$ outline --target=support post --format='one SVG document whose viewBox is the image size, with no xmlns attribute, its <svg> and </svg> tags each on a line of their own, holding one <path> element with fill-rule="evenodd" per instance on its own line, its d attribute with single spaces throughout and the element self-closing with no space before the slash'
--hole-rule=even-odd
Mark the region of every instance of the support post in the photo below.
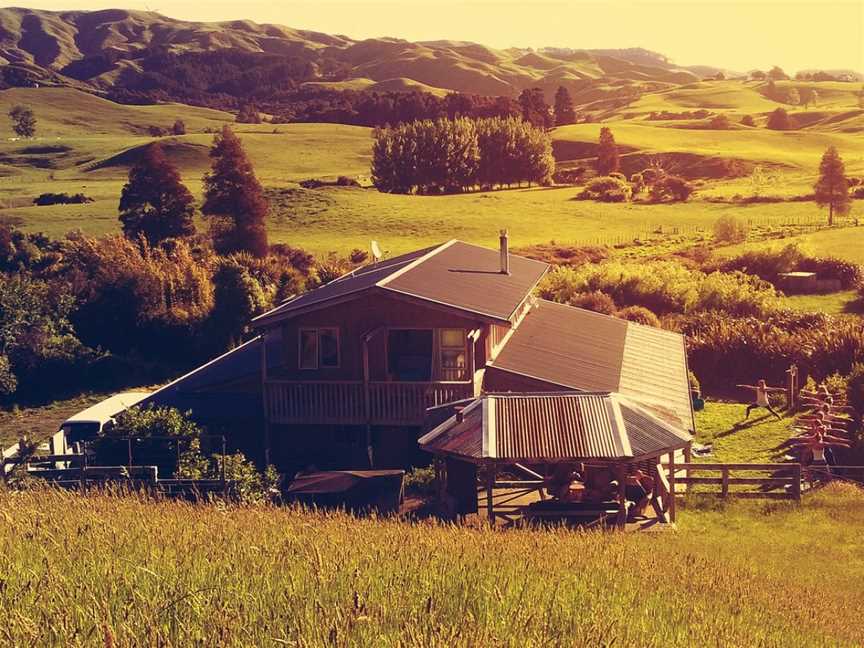
<svg viewBox="0 0 864 648">
<path fill-rule="evenodd" d="M 669 453 L 669 494 L 668 513 L 670 522 L 676 522 L 676 481 L 675 452 L 673 451 Z"/>
<path fill-rule="evenodd" d="M 729 488 L 729 471 L 728 467 L 724 466 L 721 470 L 721 498 L 728 498 Z"/>
<path fill-rule="evenodd" d="M 267 339 L 267 332 L 263 331 L 260 337 L 261 341 L 260 364 L 261 385 L 263 416 L 263 456 L 265 470 L 271 463 L 271 448 L 269 410 L 267 394 L 268 365 L 266 345 Z"/>
<path fill-rule="evenodd" d="M 685 493 L 690 491 L 690 483 L 689 479 L 691 475 L 689 466 L 692 462 L 692 440 L 684 449 L 684 457 L 685 463 L 689 465 L 685 470 L 685 476 L 686 480 L 684 487 Z"/>
<path fill-rule="evenodd" d="M 489 462 L 486 467 L 486 499 L 487 515 L 490 525 L 494 526 L 495 522 L 493 495 L 495 481 L 497 468 L 493 462 Z"/>
<path fill-rule="evenodd" d="M 617 464 L 615 470 L 618 487 L 617 499 L 618 503 L 618 511 L 616 521 L 617 527 L 622 530 L 626 528 L 627 514 L 626 485 L 627 473 L 625 464 Z"/>
<path fill-rule="evenodd" d="M 366 334 L 362 340 L 363 383 L 364 393 L 364 409 L 365 421 L 367 454 L 370 468 L 374 468 L 374 461 L 372 441 L 371 416 L 370 370 L 369 354 L 368 345 L 370 338 L 370 334 Z"/>
<path fill-rule="evenodd" d="M 132 452 L 132 440 L 131 436 L 127 436 L 127 444 L 128 462 L 127 466 L 128 468 L 129 476 L 131 479 L 132 473 L 132 467 L 133 463 Z"/>
<path fill-rule="evenodd" d="M 226 440 L 224 435 L 222 435 L 221 440 L 221 465 L 220 476 L 222 489 L 223 493 L 223 497 L 227 497 L 226 469 L 225 463 L 226 461 Z"/>
</svg>

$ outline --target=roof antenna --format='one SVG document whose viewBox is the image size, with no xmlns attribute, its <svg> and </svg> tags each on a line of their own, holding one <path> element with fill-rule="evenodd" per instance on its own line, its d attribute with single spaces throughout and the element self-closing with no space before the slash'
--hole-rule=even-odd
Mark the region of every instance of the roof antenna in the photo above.
<svg viewBox="0 0 864 648">
<path fill-rule="evenodd" d="M 384 255 L 381 250 L 379 244 L 376 240 L 371 240 L 371 251 L 373 263 L 377 263 L 382 260 Z"/>
</svg>

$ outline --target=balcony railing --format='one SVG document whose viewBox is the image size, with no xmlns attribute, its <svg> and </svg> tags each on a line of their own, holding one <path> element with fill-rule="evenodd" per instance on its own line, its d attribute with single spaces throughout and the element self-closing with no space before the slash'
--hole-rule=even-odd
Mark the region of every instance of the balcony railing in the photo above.
<svg viewBox="0 0 864 648">
<path fill-rule="evenodd" d="M 368 422 L 374 425 L 419 425 L 423 423 L 427 408 L 475 396 L 474 382 L 369 382 L 368 387 L 368 416 L 367 411 L 367 389 L 362 381 L 328 381 L 308 382 L 271 380 L 265 383 L 265 395 L 268 418 L 271 423 L 284 424 L 364 424 Z"/>
</svg>

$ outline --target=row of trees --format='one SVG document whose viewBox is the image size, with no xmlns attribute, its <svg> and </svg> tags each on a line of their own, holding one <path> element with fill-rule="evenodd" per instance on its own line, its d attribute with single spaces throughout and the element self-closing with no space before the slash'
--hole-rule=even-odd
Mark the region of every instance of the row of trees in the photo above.
<svg viewBox="0 0 864 648">
<path fill-rule="evenodd" d="M 221 253 L 246 252 L 260 258 L 268 253 L 266 222 L 269 206 L 251 163 L 239 139 L 227 125 L 215 136 L 210 153 L 212 169 L 204 176 L 204 201 L 200 211 L 208 219 L 215 249 Z M 158 142 L 148 145 L 137 163 L 130 169 L 127 183 L 122 190 L 119 206 L 119 216 L 125 236 L 132 239 L 145 238 L 151 246 L 166 239 L 191 236 L 194 232 L 195 199 L 182 181 L 178 170 L 167 158 Z"/>
<path fill-rule="evenodd" d="M 449 193 L 468 190 L 473 187 L 490 188 L 524 182 L 550 184 L 555 165 L 550 140 L 545 131 L 519 118 L 512 117 L 474 120 L 465 118 L 418 121 L 375 131 L 371 172 L 374 184 L 381 191 L 391 193 Z"/>
</svg>

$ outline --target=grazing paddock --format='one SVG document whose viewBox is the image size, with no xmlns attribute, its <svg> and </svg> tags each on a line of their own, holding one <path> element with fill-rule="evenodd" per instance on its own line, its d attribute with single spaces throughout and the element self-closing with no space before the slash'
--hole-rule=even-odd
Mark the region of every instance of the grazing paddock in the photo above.
<svg viewBox="0 0 864 648">
<path fill-rule="evenodd" d="M 550 531 L 500 531 L 427 522 L 409 523 L 285 509 L 198 505 L 96 494 L 84 497 L 55 491 L 0 492 L 0 550 L 5 560 L 0 597 L 0 645 L 192 645 L 200 642 L 229 646 L 267 645 L 452 646 L 630 645 L 649 646 L 740 645 L 860 645 L 864 640 L 860 617 L 860 584 L 864 574 L 864 494 L 852 486 L 832 485 L 801 504 L 709 503 L 682 507 L 677 532 L 656 534 Z"/>
</svg>

